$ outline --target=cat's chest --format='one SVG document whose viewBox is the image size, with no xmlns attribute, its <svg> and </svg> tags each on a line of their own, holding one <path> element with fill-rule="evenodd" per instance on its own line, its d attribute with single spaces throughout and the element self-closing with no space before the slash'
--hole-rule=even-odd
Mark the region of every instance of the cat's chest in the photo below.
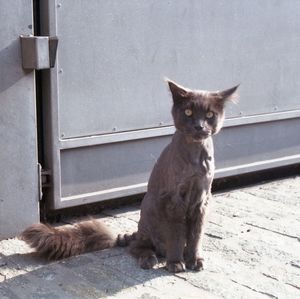
<svg viewBox="0 0 300 299">
<path fill-rule="evenodd" d="M 181 180 L 180 178 L 181 183 L 196 179 L 201 180 L 205 178 L 206 177 L 208 178 L 213 176 L 214 174 L 214 160 L 212 156 L 207 156 L 206 158 L 198 157 L 196 157 L 192 159 L 182 167 L 181 174 L 180 173 Z"/>
<path fill-rule="evenodd" d="M 207 193 L 210 189 L 211 184 L 213 179 L 214 171 L 214 162 L 213 157 L 208 156 L 206 159 L 199 159 L 194 160 L 187 164 L 183 168 L 180 176 L 177 182 L 176 187 L 179 194 L 184 197 L 187 196 L 190 200 L 194 201 L 200 196 L 204 193 Z"/>
</svg>

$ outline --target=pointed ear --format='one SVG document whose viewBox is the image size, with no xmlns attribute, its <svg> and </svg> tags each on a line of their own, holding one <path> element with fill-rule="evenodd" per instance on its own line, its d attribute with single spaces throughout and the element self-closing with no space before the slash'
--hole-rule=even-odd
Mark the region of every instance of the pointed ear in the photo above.
<svg viewBox="0 0 300 299">
<path fill-rule="evenodd" d="M 170 91 L 171 91 L 174 103 L 178 102 L 179 101 L 187 98 L 190 90 L 182 86 L 181 86 L 173 81 L 169 80 L 170 79 L 166 79 L 164 80 L 168 83 Z"/>
<path fill-rule="evenodd" d="M 240 84 L 237 85 L 233 87 L 222 91 L 218 91 L 217 94 L 219 98 L 225 102 L 225 101 L 229 101 L 236 102 L 238 97 L 236 93 L 235 93 Z"/>
</svg>

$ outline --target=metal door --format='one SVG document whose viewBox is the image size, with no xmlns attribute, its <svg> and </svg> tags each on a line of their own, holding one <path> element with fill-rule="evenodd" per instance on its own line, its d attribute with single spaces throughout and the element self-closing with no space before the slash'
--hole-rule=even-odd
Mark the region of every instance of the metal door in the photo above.
<svg viewBox="0 0 300 299">
<path fill-rule="evenodd" d="M 58 36 L 60 41 L 56 67 L 43 73 L 43 90 L 45 149 L 45 168 L 50 169 L 52 187 L 48 195 L 48 200 L 54 209 L 83 204 L 138 193 L 145 191 L 150 170 L 174 130 L 170 116 L 171 99 L 162 78 L 167 76 L 190 88 L 221 89 L 240 83 L 240 104 L 228 106 L 224 131 L 216 138 L 217 177 L 221 177 L 300 162 L 300 136 L 295 132 L 300 123 L 300 90 L 298 80 L 300 74 L 299 45 L 300 20 L 296 13 L 300 8 L 300 1 L 224 1 L 163 1 L 147 0 L 123 1 L 119 0 L 105 1 L 64 0 L 60 1 L 41 1 L 41 33 L 45 35 Z"/>
<path fill-rule="evenodd" d="M 0 204 L 0 239 L 14 236 L 27 226 L 39 220 L 39 204 L 38 167 L 36 129 L 35 75 L 33 70 L 26 71 L 22 68 L 20 35 L 26 35 L 33 34 L 33 6 L 31 0 L 22 0 L 10 1 L 0 0 L 0 108 Z"/>
</svg>

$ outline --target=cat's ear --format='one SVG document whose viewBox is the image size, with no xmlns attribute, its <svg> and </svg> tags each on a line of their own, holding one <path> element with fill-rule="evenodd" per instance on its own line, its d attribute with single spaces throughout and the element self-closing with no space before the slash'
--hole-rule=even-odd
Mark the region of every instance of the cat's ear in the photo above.
<svg viewBox="0 0 300 299">
<path fill-rule="evenodd" d="M 236 102 L 238 98 L 236 91 L 240 84 L 237 85 L 233 87 L 222 91 L 218 91 L 217 93 L 217 97 L 222 101 L 225 103 L 225 102 L 229 101 Z"/>
<path fill-rule="evenodd" d="M 177 103 L 187 98 L 190 90 L 166 78 L 165 81 L 167 82 L 172 95 L 174 103 Z"/>
</svg>

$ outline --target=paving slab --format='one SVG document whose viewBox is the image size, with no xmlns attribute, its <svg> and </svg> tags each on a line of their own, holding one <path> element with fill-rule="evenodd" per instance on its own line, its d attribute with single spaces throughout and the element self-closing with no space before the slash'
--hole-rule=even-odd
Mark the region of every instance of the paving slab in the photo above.
<svg viewBox="0 0 300 299">
<path fill-rule="evenodd" d="M 189 271 L 174 275 L 166 272 L 164 259 L 153 270 L 143 270 L 138 267 L 136 260 L 129 255 L 126 248 L 116 248 L 90 253 L 56 262 L 50 262 L 41 258 L 23 242 L 16 238 L 0 241 L 0 299 L 69 299 L 120 298 L 124 299 L 193 298 L 300 298 L 300 175 L 290 178 L 264 183 L 216 194 L 210 208 L 203 246 L 204 270 L 200 272 Z M 95 216 L 105 222 L 115 234 L 136 231 L 140 213 L 138 205 L 130 205 L 117 209 L 108 209 Z M 77 222 L 82 218 L 73 219 L 67 218 L 60 225 Z"/>
</svg>

